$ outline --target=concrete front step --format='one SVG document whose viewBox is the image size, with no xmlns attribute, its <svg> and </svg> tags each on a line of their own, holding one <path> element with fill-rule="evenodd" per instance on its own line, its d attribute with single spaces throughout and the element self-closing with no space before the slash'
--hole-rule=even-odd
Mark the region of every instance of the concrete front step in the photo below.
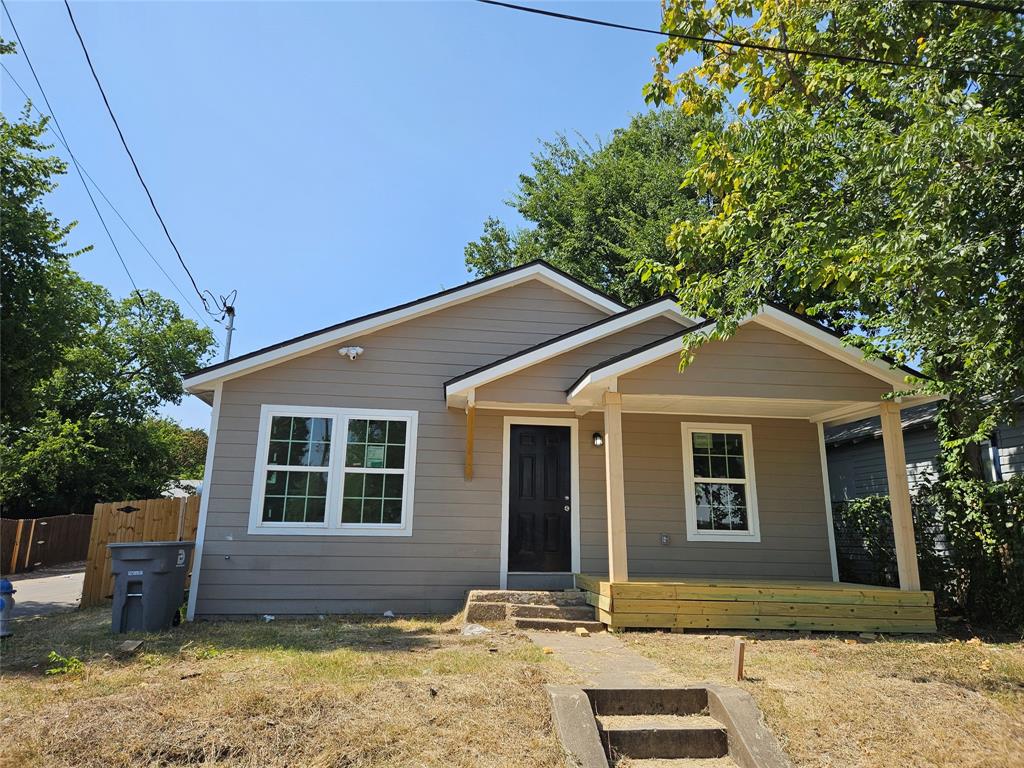
<svg viewBox="0 0 1024 768">
<path fill-rule="evenodd" d="M 524 605 L 587 606 L 585 591 L 575 590 L 559 591 L 521 590 L 473 590 L 468 593 L 467 602 L 500 603 Z"/>
<path fill-rule="evenodd" d="M 726 728 L 716 720 L 706 715 L 597 715 L 598 726 L 607 751 L 610 755 L 640 759 L 655 758 L 720 758 L 728 755 L 728 736 Z"/>
<path fill-rule="evenodd" d="M 592 633 L 603 632 L 606 628 L 601 622 L 593 620 L 574 620 L 543 618 L 526 618 L 521 617 L 513 619 L 514 626 L 519 629 L 544 630 L 572 632 L 581 627 Z"/>
<path fill-rule="evenodd" d="M 511 605 L 509 611 L 510 615 L 515 618 L 543 618 L 573 620 L 594 621 L 596 613 L 594 606 L 584 605 L 579 606 L 573 605 L 562 606 L 558 605 Z"/>
</svg>

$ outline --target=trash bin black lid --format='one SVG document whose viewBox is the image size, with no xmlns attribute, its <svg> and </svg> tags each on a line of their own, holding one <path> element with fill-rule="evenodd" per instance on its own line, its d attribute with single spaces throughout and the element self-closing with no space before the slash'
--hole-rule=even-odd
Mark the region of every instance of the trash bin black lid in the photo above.
<svg viewBox="0 0 1024 768">
<path fill-rule="evenodd" d="M 184 547 L 189 548 L 194 547 L 195 541 L 137 541 L 135 542 L 124 542 L 108 543 L 106 546 L 110 549 L 117 549 L 137 547 L 156 548 L 180 548 Z"/>
</svg>

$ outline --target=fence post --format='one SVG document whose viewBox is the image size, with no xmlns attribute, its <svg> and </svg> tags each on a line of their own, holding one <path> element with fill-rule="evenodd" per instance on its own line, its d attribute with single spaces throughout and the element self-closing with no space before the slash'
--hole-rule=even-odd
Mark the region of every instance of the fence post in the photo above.
<svg viewBox="0 0 1024 768">
<path fill-rule="evenodd" d="M 183 538 L 185 524 L 186 508 L 188 497 L 183 495 L 179 500 L 177 530 L 176 539 L 181 542 Z"/>
<path fill-rule="evenodd" d="M 27 543 L 23 566 L 26 571 L 30 565 L 31 559 L 30 561 L 33 546 L 37 519 L 33 518 L 31 522 L 30 531 Z"/>
<path fill-rule="evenodd" d="M 19 551 L 22 538 L 24 523 L 24 519 L 19 519 L 17 525 L 17 526 L 9 570 L 8 572 L 12 574 L 16 572 L 18 560 Z"/>
</svg>

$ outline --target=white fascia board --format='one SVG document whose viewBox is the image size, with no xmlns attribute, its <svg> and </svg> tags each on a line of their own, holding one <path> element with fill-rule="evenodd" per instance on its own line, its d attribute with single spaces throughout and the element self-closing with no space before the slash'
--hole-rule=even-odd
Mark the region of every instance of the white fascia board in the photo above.
<svg viewBox="0 0 1024 768">
<path fill-rule="evenodd" d="M 677 304 L 672 299 L 665 299 L 641 308 L 621 313 L 621 317 L 608 320 L 595 327 L 587 328 L 508 360 L 445 387 L 446 400 L 467 394 L 476 388 L 577 348 L 661 316 L 669 317 L 685 325 L 693 325 L 694 321 L 683 315 Z"/>
<path fill-rule="evenodd" d="M 348 324 L 292 342 L 204 373 L 199 373 L 184 380 L 184 390 L 194 393 L 213 389 L 213 382 L 223 381 L 301 356 L 349 339 L 381 330 L 387 327 L 535 279 L 610 314 L 622 312 L 625 308 L 612 300 L 577 284 L 543 264 L 538 263 L 491 278 L 386 312 L 376 314 L 363 321 Z"/>
<path fill-rule="evenodd" d="M 889 384 L 896 390 L 905 386 L 907 373 L 892 367 L 884 361 L 865 358 L 858 349 L 842 344 L 841 339 L 822 329 L 793 317 L 770 306 L 763 306 L 758 313 L 745 317 L 739 322 L 740 326 L 755 322 L 805 344 Z M 567 397 L 569 404 L 590 386 L 621 376 L 681 350 L 681 338 L 674 338 L 653 347 L 594 371 L 578 383 Z M 717 326 L 715 322 L 700 329 L 700 333 L 711 334 Z"/>
<path fill-rule="evenodd" d="M 613 380 L 636 369 L 657 361 L 674 353 L 678 354 L 681 350 L 683 336 L 677 336 L 637 353 L 595 370 L 585 376 L 569 393 L 567 400 L 570 404 L 582 393 L 590 387 L 608 380 Z M 717 323 L 712 323 L 700 329 L 700 333 L 711 333 L 717 327 Z"/>
<path fill-rule="evenodd" d="M 784 334 L 854 367 L 897 388 L 906 387 L 906 378 L 909 374 L 891 366 L 883 360 L 866 358 L 860 350 L 842 343 L 841 339 L 822 329 L 793 317 L 770 306 L 766 306 L 752 319 L 769 328 Z"/>
</svg>

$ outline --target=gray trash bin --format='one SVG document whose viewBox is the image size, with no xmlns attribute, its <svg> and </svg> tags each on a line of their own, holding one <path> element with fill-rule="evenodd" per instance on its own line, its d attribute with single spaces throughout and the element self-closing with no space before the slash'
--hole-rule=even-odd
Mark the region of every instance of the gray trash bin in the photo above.
<svg viewBox="0 0 1024 768">
<path fill-rule="evenodd" d="M 190 541 L 170 541 L 166 542 L 137 542 L 108 544 L 111 554 L 114 585 L 112 616 L 112 632 L 117 633 L 139 631 L 152 632 L 171 628 L 176 612 L 183 602 L 184 584 L 194 544 Z"/>
</svg>

